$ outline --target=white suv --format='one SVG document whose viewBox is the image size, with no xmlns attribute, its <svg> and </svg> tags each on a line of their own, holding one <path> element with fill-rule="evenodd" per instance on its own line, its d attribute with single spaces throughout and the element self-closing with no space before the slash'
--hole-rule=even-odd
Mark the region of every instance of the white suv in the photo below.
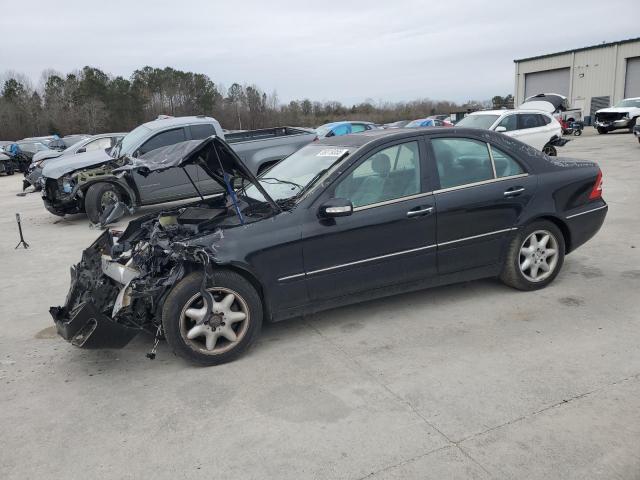
<svg viewBox="0 0 640 480">
<path fill-rule="evenodd" d="M 562 128 L 559 122 L 550 114 L 536 110 L 493 110 L 473 112 L 457 123 L 456 127 L 478 128 L 500 132 L 517 139 L 549 155 L 557 155 L 555 145 L 563 144 L 562 137 Z"/>
</svg>

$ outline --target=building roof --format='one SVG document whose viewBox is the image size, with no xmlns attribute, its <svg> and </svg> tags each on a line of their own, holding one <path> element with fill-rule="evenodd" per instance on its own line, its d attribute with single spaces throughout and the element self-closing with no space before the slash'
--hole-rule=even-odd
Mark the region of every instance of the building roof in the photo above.
<svg viewBox="0 0 640 480">
<path fill-rule="evenodd" d="M 515 63 L 545 58 L 576 52 L 607 47 L 640 41 L 640 36 L 635 38 L 627 39 L 614 42 L 604 43 L 599 44 L 575 49 L 546 54 L 530 57 L 518 59 L 515 59 L 514 62 Z"/>
</svg>

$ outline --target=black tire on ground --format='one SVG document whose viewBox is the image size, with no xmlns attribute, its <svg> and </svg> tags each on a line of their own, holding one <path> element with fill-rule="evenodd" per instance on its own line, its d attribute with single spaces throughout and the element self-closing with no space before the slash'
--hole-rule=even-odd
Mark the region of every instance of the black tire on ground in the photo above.
<svg viewBox="0 0 640 480">
<path fill-rule="evenodd" d="M 557 151 L 555 147 L 551 145 L 547 144 L 548 145 L 545 145 L 542 152 L 549 156 L 557 156 Z"/>
<path fill-rule="evenodd" d="M 637 118 L 634 118 L 629 125 L 628 130 L 629 128 L 629 133 L 633 134 L 635 125 L 637 124 Z"/>
<path fill-rule="evenodd" d="M 122 201 L 122 195 L 120 191 L 115 185 L 105 182 L 100 182 L 90 186 L 85 197 L 84 206 L 88 217 L 92 223 L 98 223 L 101 216 L 107 206 L 111 202 Z"/>
<path fill-rule="evenodd" d="M 507 285 L 520 290 L 527 291 L 540 289 L 545 287 L 555 279 L 562 267 L 564 260 L 566 246 L 564 237 L 561 231 L 554 223 L 544 220 L 539 220 L 531 223 L 520 229 L 514 237 L 509 245 L 502 272 L 500 276 L 501 281 Z M 549 276 L 537 282 L 532 281 L 525 277 L 520 268 L 521 256 L 521 249 L 528 238 L 531 234 L 538 231 L 546 231 L 554 237 L 558 247 L 558 256 L 553 270 Z"/>
<path fill-rule="evenodd" d="M 247 311 L 246 320 L 239 322 L 236 331 L 239 339 L 235 342 L 229 342 L 221 336 L 219 341 L 223 342 L 220 352 L 208 352 L 205 346 L 203 336 L 190 340 L 186 338 L 186 333 L 191 326 L 183 325 L 181 319 L 183 312 L 196 297 L 196 302 L 202 302 L 199 294 L 202 281 L 202 272 L 195 272 L 188 275 L 175 286 L 166 298 L 162 310 L 162 323 L 166 339 L 175 354 L 187 360 L 200 365 L 207 366 L 217 365 L 234 360 L 249 348 L 260 334 L 263 318 L 263 308 L 262 301 L 258 293 L 251 283 L 238 273 L 227 270 L 216 270 L 214 274 L 214 295 L 216 295 L 215 289 L 220 288 L 226 291 L 223 295 L 233 292 L 235 300 L 233 305 L 238 305 L 243 302 Z M 184 323 L 190 320 L 185 318 Z M 218 346 L 217 342 L 214 347 Z"/>
<path fill-rule="evenodd" d="M 598 134 L 607 134 L 608 132 L 609 131 L 605 128 L 599 127 L 597 129 Z"/>
<path fill-rule="evenodd" d="M 575 135 L 573 136 L 580 136 L 582 134 L 582 130 L 580 129 L 576 129 L 573 134 Z"/>
</svg>

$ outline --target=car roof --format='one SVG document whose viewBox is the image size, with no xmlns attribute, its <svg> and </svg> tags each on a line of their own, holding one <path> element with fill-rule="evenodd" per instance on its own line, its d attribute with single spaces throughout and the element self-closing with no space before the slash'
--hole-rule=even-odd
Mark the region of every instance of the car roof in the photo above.
<svg viewBox="0 0 640 480">
<path fill-rule="evenodd" d="M 359 148 L 369 144 L 385 143 L 386 141 L 413 137 L 420 135 L 430 136 L 444 133 L 466 134 L 477 137 L 479 134 L 493 136 L 500 135 L 491 131 L 483 129 L 448 127 L 421 127 L 417 128 L 377 129 L 348 135 L 328 137 L 322 138 L 310 145 L 319 145 L 338 146 L 348 148 Z"/>
<path fill-rule="evenodd" d="M 468 115 L 502 115 L 508 113 L 526 113 L 543 114 L 550 115 L 549 113 L 541 110 L 529 109 L 506 109 L 502 110 L 487 110 L 472 112 Z"/>
<path fill-rule="evenodd" d="M 164 117 L 142 124 L 146 127 L 152 130 L 157 130 L 164 129 L 168 127 L 181 126 L 202 123 L 211 123 L 215 121 L 212 117 L 202 116 L 185 116 L 181 117 Z"/>
</svg>

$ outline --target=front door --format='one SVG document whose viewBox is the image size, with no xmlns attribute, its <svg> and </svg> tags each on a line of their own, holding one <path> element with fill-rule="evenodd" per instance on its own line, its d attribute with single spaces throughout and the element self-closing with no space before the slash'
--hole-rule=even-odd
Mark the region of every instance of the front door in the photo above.
<svg viewBox="0 0 640 480">
<path fill-rule="evenodd" d="M 417 136 L 416 139 L 384 146 L 370 153 L 339 178 L 309 211 L 303 230 L 303 252 L 307 286 L 311 300 L 323 300 L 430 277 L 436 274 L 436 240 L 435 205 L 433 195 L 428 190 L 428 180 L 424 166 L 424 144 Z M 323 220 L 317 217 L 317 207 L 330 197 L 350 199 L 355 209 L 351 216 Z"/>
<path fill-rule="evenodd" d="M 435 201 L 437 209 L 438 237 L 438 273 L 443 274 L 500 263 L 507 241 L 511 236 L 521 213 L 532 197 L 536 186 L 535 176 L 528 175 L 523 165 L 511 156 L 484 141 L 461 137 L 431 138 L 431 145 L 441 188 L 435 191 Z"/>
</svg>

